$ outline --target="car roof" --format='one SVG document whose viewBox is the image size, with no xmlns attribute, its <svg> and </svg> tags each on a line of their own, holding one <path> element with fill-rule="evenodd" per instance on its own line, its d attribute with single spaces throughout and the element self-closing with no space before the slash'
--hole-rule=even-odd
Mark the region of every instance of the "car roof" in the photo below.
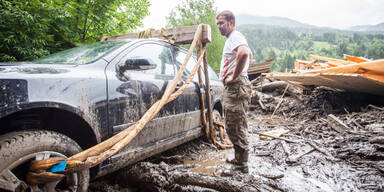
<svg viewBox="0 0 384 192">
<path fill-rule="evenodd" d="M 113 51 L 112 54 L 108 54 L 102 58 L 109 62 L 115 58 L 116 54 L 120 53 L 121 52 L 135 44 L 143 42 L 153 42 L 170 45 L 178 48 L 182 50 L 187 51 L 187 50 L 183 48 L 176 44 L 173 44 L 165 40 L 157 38 L 148 38 L 144 39 L 140 38 L 133 38 L 129 39 L 126 39 L 130 41 L 128 41 L 122 46 Z M 108 40 L 111 41 L 113 40 Z"/>
</svg>

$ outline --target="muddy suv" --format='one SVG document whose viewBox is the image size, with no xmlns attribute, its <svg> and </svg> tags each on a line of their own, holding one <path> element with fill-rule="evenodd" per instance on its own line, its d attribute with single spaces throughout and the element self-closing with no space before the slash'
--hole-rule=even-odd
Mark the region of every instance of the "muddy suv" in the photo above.
<svg viewBox="0 0 384 192">
<path fill-rule="evenodd" d="M 98 166 L 89 170 L 75 173 L 58 182 L 35 186 L 25 183 L 25 175 L 31 161 L 44 159 L 52 157 L 68 157 L 94 145 L 110 137 L 128 127 L 141 117 L 148 108 L 161 97 L 173 78 L 187 54 L 186 50 L 161 40 L 151 39 L 127 39 L 100 42 L 71 49 L 28 63 L 0 63 L 0 70 L 0 175 L 0 189 L 12 191 L 28 189 L 32 191 L 43 190 L 57 190 L 84 191 L 88 188 L 89 179 L 101 176 L 148 157 L 186 142 L 202 135 L 202 129 L 200 115 L 201 107 L 197 77 L 193 81 L 178 98 L 164 106 L 154 119 L 146 126 L 132 142 L 121 151 Z M 209 68 L 214 114 L 220 114 L 222 109 L 221 104 L 223 86 L 212 69 Z M 182 81 L 185 81 L 191 69 L 196 62 L 196 58 L 191 58 L 189 62 Z"/>
</svg>

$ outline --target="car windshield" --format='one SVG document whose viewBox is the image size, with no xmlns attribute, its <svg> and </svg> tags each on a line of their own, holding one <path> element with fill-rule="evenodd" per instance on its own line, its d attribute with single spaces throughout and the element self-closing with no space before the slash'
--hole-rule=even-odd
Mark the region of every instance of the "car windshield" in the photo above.
<svg viewBox="0 0 384 192">
<path fill-rule="evenodd" d="M 33 63 L 46 64 L 55 64 L 53 63 L 62 64 L 86 64 L 95 61 L 107 53 L 121 46 L 130 40 L 119 40 L 114 40 L 108 41 L 98 42 L 77 47 L 67 50 L 56 53 L 33 61 Z"/>
</svg>

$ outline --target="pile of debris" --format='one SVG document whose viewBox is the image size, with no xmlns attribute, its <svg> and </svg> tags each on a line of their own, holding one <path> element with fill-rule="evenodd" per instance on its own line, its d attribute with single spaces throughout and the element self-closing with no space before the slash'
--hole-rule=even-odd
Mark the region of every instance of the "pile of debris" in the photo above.
<svg viewBox="0 0 384 192">
<path fill-rule="evenodd" d="M 313 55 L 310 55 L 311 61 L 307 61 L 297 60 L 295 63 L 295 68 L 292 73 L 268 73 L 266 77 L 282 80 L 297 86 L 325 86 L 337 89 L 358 92 L 362 92 L 380 95 L 384 95 L 384 59 L 376 60 L 369 60 L 365 58 L 352 56 L 348 55 L 344 55 L 345 60 L 331 58 Z M 326 61 L 323 63 L 319 62 L 321 61 Z"/>
<path fill-rule="evenodd" d="M 126 191 L 133 186 L 138 191 L 289 191 L 384 191 L 382 182 L 384 176 L 384 97 L 361 93 L 355 93 L 335 91 L 325 87 L 318 87 L 310 91 L 306 90 L 302 91 L 294 86 L 287 86 L 286 82 L 276 81 L 264 77 L 253 80 L 254 86 L 251 105 L 252 109 L 248 114 L 251 152 L 249 162 L 250 171 L 248 175 L 238 172 L 231 175 L 226 172 L 232 166 L 224 161 L 233 154 L 233 150 L 219 150 L 204 139 L 199 139 L 173 149 L 139 163 L 132 167 L 122 170 L 111 177 L 94 182 L 90 187 L 90 191 Z"/>
<path fill-rule="evenodd" d="M 252 81 L 254 87 L 251 105 L 252 112 L 248 115 L 252 126 L 250 132 L 259 135 L 259 140 L 255 143 L 254 148 L 258 161 L 268 166 L 269 171 L 275 169 L 284 175 L 276 184 L 278 189 L 285 191 L 362 191 L 382 191 L 384 188 L 381 181 L 384 177 L 384 97 L 363 93 L 345 92 L 322 86 L 316 87 L 306 87 L 302 89 L 284 81 L 274 81 L 266 77 L 261 77 Z M 266 135 L 270 135 L 275 140 L 264 140 Z M 296 184 L 288 183 L 295 180 Z"/>
</svg>

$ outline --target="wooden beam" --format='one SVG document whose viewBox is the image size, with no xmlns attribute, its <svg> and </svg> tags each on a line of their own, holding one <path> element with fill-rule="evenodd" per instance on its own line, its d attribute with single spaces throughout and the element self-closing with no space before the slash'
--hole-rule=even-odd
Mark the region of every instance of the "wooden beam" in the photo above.
<svg viewBox="0 0 384 192">
<path fill-rule="evenodd" d="M 299 84 L 305 86 L 309 85 L 320 86 L 324 86 L 344 90 L 355 92 L 364 92 L 373 94 L 378 95 L 384 95 L 384 82 L 377 81 L 377 80 L 366 77 L 360 74 L 332 73 L 288 73 L 274 72 L 266 74 L 266 78 L 280 79 L 278 80 L 288 81 Z"/>
<path fill-rule="evenodd" d="M 164 34 L 168 35 L 170 34 L 174 35 L 176 39 L 174 43 L 177 44 L 188 44 L 192 43 L 194 36 L 195 33 L 197 29 L 198 25 L 194 25 L 196 26 L 189 26 L 181 27 L 166 29 L 163 30 L 163 34 L 162 35 L 161 30 L 154 30 L 150 32 L 150 37 L 152 38 L 156 38 L 163 39 Z M 138 33 L 130 33 L 128 34 L 119 35 L 113 36 L 106 36 L 101 38 L 101 41 L 104 41 L 118 39 L 134 39 L 138 37 Z M 202 43 L 212 42 L 211 32 L 211 27 L 207 24 L 203 24 L 202 30 L 203 29 L 202 39 Z"/>
<path fill-rule="evenodd" d="M 314 60 L 330 61 L 334 63 L 346 65 L 344 64 L 352 64 L 353 62 L 343 60 L 339 59 L 336 59 L 328 57 L 321 56 L 315 55 L 309 55 L 310 58 Z"/>
<path fill-rule="evenodd" d="M 357 63 L 360 63 L 370 61 L 369 59 L 362 57 L 358 57 L 345 54 L 344 53 L 344 58 L 347 60 Z"/>
<path fill-rule="evenodd" d="M 384 59 L 380 59 L 382 60 L 377 60 L 361 63 L 356 63 L 348 65 L 341 65 L 337 67 L 328 68 L 324 69 L 310 70 L 305 71 L 305 73 L 334 73 L 359 74 L 364 76 L 381 82 L 384 83 Z"/>
</svg>

